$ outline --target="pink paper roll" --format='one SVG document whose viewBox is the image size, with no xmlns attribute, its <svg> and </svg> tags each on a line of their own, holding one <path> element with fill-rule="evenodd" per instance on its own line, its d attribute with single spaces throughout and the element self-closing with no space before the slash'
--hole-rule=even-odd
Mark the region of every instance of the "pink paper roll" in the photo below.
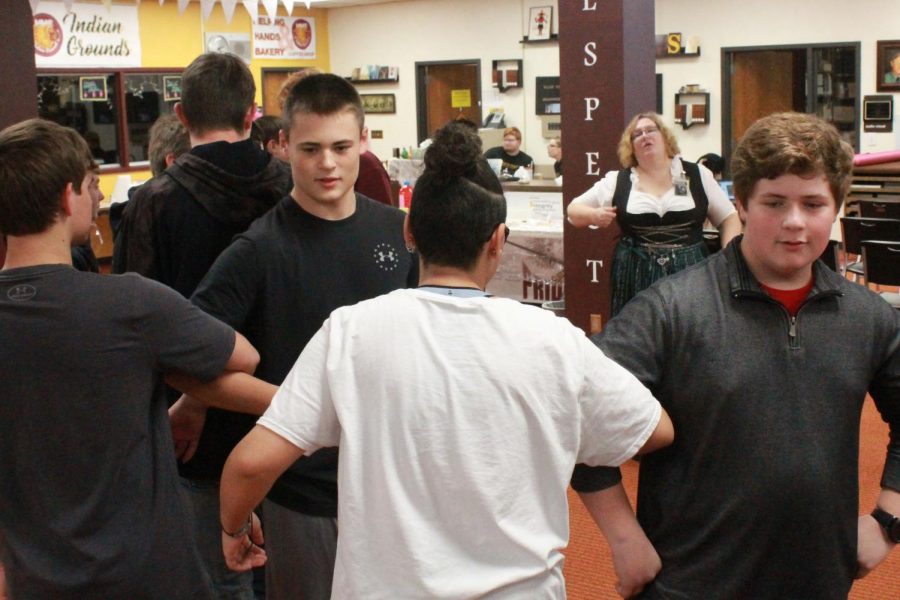
<svg viewBox="0 0 900 600">
<path fill-rule="evenodd" d="M 900 161 L 900 150 L 892 150 L 888 151 L 858 154 L 854 156 L 853 166 L 862 166 L 889 162 Z"/>
</svg>

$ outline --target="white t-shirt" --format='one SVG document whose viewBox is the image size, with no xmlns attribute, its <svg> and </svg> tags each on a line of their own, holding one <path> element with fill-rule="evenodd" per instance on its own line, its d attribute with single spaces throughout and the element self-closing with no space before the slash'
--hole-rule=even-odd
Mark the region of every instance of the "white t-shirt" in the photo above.
<svg viewBox="0 0 900 600">
<path fill-rule="evenodd" d="M 402 290 L 335 311 L 305 348 L 259 423 L 311 454 L 320 447 L 339 446 L 339 535 L 333 589 L 333 598 L 436 598 L 493 597 L 564 598 L 561 549 L 568 543 L 567 485 L 575 462 L 617 466 L 635 454 L 653 432 L 660 416 L 660 405 L 633 376 L 608 358 L 568 321 L 543 310 L 505 299 L 449 297 L 422 290 Z"/>
<path fill-rule="evenodd" d="M 626 212 L 633 214 L 656 213 L 659 217 L 670 211 L 692 210 L 695 205 L 689 186 L 686 195 L 676 195 L 674 186 L 670 188 L 660 198 L 639 189 L 639 177 L 636 169 L 631 169 L 631 179 L 632 185 Z M 736 212 L 734 207 L 710 170 L 702 165 L 698 165 L 701 178 L 701 182 L 708 199 L 707 219 L 717 228 L 727 217 Z M 581 195 L 572 200 L 572 204 L 583 204 L 593 207 L 611 207 L 619 171 L 609 171 L 603 178 Z M 683 168 L 679 156 L 672 159 L 671 171 L 673 179 L 681 175 Z"/>
</svg>

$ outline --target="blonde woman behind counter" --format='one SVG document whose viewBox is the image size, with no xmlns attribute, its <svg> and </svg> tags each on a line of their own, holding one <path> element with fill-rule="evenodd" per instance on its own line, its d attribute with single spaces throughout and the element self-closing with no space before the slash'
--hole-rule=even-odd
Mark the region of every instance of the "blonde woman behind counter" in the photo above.
<svg viewBox="0 0 900 600">
<path fill-rule="evenodd" d="M 723 248 L 742 230 L 737 213 L 710 171 L 701 165 L 682 160 L 676 137 L 662 122 L 658 114 L 650 112 L 636 115 L 627 126 L 619 142 L 618 153 L 623 170 L 610 172 L 583 194 L 574 199 L 567 208 L 568 221 L 576 227 L 607 228 L 615 218 L 624 232 L 616 247 L 612 268 L 612 311 L 613 317 L 636 294 L 661 278 L 681 270 L 703 259 L 708 253 L 702 235 L 703 225 L 706 219 L 719 229 Z"/>
</svg>

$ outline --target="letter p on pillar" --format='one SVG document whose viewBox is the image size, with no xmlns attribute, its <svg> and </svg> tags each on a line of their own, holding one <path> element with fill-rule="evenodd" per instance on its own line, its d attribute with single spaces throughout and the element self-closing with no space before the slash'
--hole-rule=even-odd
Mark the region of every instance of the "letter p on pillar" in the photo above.
<svg viewBox="0 0 900 600">
<path fill-rule="evenodd" d="M 600 104 L 600 99 L 595 97 L 584 97 L 586 108 L 586 112 L 585 121 L 593 121 L 592 114 L 599 108 Z"/>
</svg>

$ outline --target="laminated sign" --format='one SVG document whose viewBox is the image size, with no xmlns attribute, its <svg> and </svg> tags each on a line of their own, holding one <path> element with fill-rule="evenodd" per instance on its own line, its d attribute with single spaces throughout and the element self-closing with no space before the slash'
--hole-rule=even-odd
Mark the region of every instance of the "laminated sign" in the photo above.
<svg viewBox="0 0 900 600">
<path fill-rule="evenodd" d="M 269 17 L 261 16 L 253 23 L 253 57 L 260 59 L 312 59 L 316 58 L 315 22 L 313 17 Z"/>
</svg>

